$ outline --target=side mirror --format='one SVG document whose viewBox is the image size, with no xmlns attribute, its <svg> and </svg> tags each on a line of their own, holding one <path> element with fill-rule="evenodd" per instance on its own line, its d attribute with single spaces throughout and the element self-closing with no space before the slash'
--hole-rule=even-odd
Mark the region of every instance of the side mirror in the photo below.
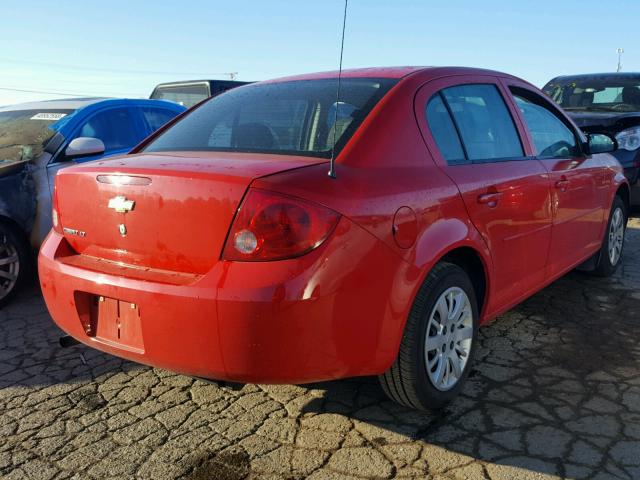
<svg viewBox="0 0 640 480">
<path fill-rule="evenodd" d="M 94 155 L 99 155 L 105 153 L 105 145 L 101 139 L 89 137 L 79 137 L 72 140 L 66 148 L 65 153 L 66 158 L 71 159 Z"/>
<path fill-rule="evenodd" d="M 612 152 L 618 149 L 618 144 L 616 139 L 606 134 L 598 133 L 591 134 L 587 134 L 587 153 L 592 154 Z"/>
</svg>

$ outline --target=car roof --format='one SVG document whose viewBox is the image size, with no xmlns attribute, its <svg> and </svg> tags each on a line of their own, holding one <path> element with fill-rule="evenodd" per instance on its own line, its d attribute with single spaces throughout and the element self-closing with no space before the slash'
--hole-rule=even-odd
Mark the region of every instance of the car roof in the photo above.
<svg viewBox="0 0 640 480">
<path fill-rule="evenodd" d="M 467 67 L 445 66 L 400 66 L 396 67 L 378 67 L 351 69 L 346 69 L 342 71 L 341 78 L 384 78 L 399 79 L 414 74 L 422 72 L 429 74 L 433 77 L 437 77 L 453 75 L 487 75 L 507 77 L 511 77 L 510 75 L 500 72 L 483 69 Z M 290 76 L 269 80 L 266 82 L 277 82 L 334 78 L 337 78 L 339 72 L 337 71 L 329 71 Z"/>
<path fill-rule="evenodd" d="M 106 97 L 88 97 L 86 98 L 81 98 L 61 99 L 33 102 L 24 103 L 0 107 L 0 112 L 31 110 L 79 110 L 88 107 L 93 107 L 90 110 L 112 105 L 150 106 L 163 107 L 176 110 L 184 110 L 185 108 L 177 103 L 165 100 L 139 99 L 108 98 Z"/>
<path fill-rule="evenodd" d="M 79 124 L 95 113 L 107 107 L 153 107 L 173 111 L 176 115 L 181 113 L 187 109 L 180 104 L 166 100 L 142 99 L 100 98 L 75 98 L 69 99 L 33 102 L 8 106 L 0 109 L 0 113 L 5 112 L 14 112 L 28 110 L 42 111 L 61 110 L 71 110 L 71 112 L 48 127 L 65 136 L 71 134 Z"/>
<path fill-rule="evenodd" d="M 157 84 L 155 88 L 161 87 L 180 86 L 184 85 L 201 84 L 229 83 L 236 83 L 241 84 L 252 83 L 254 82 L 236 80 L 224 79 L 199 79 L 197 80 L 181 80 L 177 81 L 165 82 Z"/>
<path fill-rule="evenodd" d="M 105 97 L 88 97 L 84 98 L 58 99 L 23 103 L 1 107 L 0 106 L 0 111 L 10 111 L 33 110 L 53 110 L 57 109 L 74 110 L 99 102 L 106 99 Z"/>
<path fill-rule="evenodd" d="M 563 75 L 555 77 L 549 81 L 557 81 L 569 79 L 592 79 L 605 78 L 612 79 L 610 78 L 631 79 L 640 78 L 640 72 L 603 72 L 601 73 L 575 74 L 576 75 Z"/>
</svg>

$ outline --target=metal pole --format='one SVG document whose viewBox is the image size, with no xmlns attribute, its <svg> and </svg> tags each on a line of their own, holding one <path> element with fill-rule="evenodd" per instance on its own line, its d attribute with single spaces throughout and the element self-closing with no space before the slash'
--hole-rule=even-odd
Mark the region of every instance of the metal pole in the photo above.
<svg viewBox="0 0 640 480">
<path fill-rule="evenodd" d="M 623 52 L 624 54 L 624 49 L 622 48 L 618 48 L 617 51 L 618 55 L 618 59 L 617 72 L 620 72 L 622 68 L 621 59 Z"/>
</svg>

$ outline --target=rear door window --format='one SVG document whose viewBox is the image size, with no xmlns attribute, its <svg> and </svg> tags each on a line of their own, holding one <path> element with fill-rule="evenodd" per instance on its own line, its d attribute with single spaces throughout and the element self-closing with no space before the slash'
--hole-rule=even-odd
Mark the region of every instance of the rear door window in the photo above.
<svg viewBox="0 0 640 480">
<path fill-rule="evenodd" d="M 517 105 L 520 110 L 531 135 L 536 151 L 537 156 L 541 158 L 563 158 L 578 155 L 580 152 L 574 132 L 546 105 L 546 101 L 532 92 L 523 89 L 511 88 Z"/>
<path fill-rule="evenodd" d="M 90 117 L 82 126 L 74 138 L 81 137 L 91 137 L 101 139 L 105 146 L 105 153 L 130 149 L 138 143 L 141 139 L 139 134 L 132 114 L 130 110 L 126 108 L 115 108 L 99 112 Z"/>
<path fill-rule="evenodd" d="M 448 106 L 461 137 L 468 158 L 471 162 L 478 163 L 523 158 L 524 154 L 523 148 L 516 127 L 502 96 L 495 85 L 487 84 L 471 84 L 451 87 L 442 90 L 442 95 Z"/>
<path fill-rule="evenodd" d="M 142 108 L 141 110 L 144 118 L 150 133 L 155 131 L 179 114 L 170 110 L 155 108 Z"/>
</svg>

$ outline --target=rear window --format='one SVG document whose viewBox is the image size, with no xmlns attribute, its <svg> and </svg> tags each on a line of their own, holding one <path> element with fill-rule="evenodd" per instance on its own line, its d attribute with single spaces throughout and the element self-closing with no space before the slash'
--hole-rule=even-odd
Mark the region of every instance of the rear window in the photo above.
<svg viewBox="0 0 640 480">
<path fill-rule="evenodd" d="M 145 148 L 146 152 L 180 151 L 206 151 L 255 152 L 330 157 L 335 137 L 336 153 L 342 148 L 374 106 L 397 81 L 392 79 L 350 78 L 341 80 L 340 101 L 336 102 L 337 79 L 306 80 L 276 83 L 257 84 L 232 90 L 210 100 L 163 133 Z"/>
<path fill-rule="evenodd" d="M 191 84 L 164 86 L 160 86 L 155 89 L 150 98 L 171 101 L 181 104 L 188 108 L 204 100 L 210 96 L 208 84 Z"/>
</svg>

